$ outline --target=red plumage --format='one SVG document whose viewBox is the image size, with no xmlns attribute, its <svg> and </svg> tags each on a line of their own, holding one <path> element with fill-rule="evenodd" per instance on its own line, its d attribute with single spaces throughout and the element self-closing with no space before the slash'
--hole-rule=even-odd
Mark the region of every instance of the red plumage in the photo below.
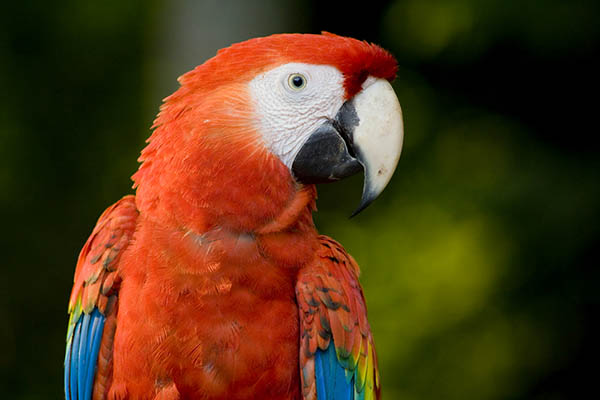
<svg viewBox="0 0 600 400">
<path fill-rule="evenodd" d="M 338 344 L 356 352 L 372 344 L 355 262 L 335 243 L 318 235 L 312 220 L 316 195 L 315 187 L 296 184 L 288 168 L 263 146 L 245 84 L 257 74 L 282 63 L 297 62 L 334 65 L 344 74 L 347 99 L 354 95 L 368 74 L 392 80 L 397 68 L 390 54 L 375 45 L 329 34 L 319 35 L 277 35 L 236 44 L 180 78 L 182 87 L 166 100 L 154 125 L 155 130 L 141 156 L 142 165 L 133 177 L 137 196 L 127 196 L 104 213 L 79 258 L 70 305 L 72 315 L 79 297 L 87 307 L 99 306 L 107 316 L 95 380 L 94 399 L 298 399 L 302 397 L 300 367 L 306 366 L 308 353 L 300 356 L 300 336 L 314 329 L 327 329 L 301 320 L 311 309 L 295 299 L 305 291 L 323 284 L 338 288 L 329 298 L 322 298 L 315 310 L 331 320 L 330 331 Z M 345 305 L 337 312 L 324 305 L 330 300 Z M 373 350 L 371 367 L 372 381 L 378 382 Z M 318 344 L 311 338 L 305 350 L 314 352 Z M 307 398 L 314 397 L 314 388 L 303 390 Z M 336 256 L 336 265 L 322 262 Z M 98 262 L 98 257 L 110 258 L 108 262 Z M 342 326 L 350 327 L 351 333 L 345 333 Z"/>
</svg>

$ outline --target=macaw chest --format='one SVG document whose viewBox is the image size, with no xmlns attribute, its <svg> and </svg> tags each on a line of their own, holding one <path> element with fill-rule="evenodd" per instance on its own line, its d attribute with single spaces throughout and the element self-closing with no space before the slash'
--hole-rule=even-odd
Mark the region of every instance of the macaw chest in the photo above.
<svg viewBox="0 0 600 400">
<path fill-rule="evenodd" d="M 123 329 L 119 326 L 116 334 L 126 333 L 128 352 L 138 354 L 136 360 L 143 359 L 146 367 L 140 368 L 140 362 L 127 368 L 129 375 L 137 368 L 142 376 L 151 376 L 156 386 L 173 381 L 184 398 L 258 398 L 296 398 L 299 394 L 299 331 L 298 310 L 294 292 L 296 269 L 281 266 L 280 262 L 267 254 L 254 237 L 240 237 L 233 239 L 202 239 L 188 235 L 186 239 L 195 240 L 199 247 L 182 240 L 176 249 L 165 249 L 142 258 L 149 264 L 161 260 L 160 266 L 147 266 L 145 273 L 130 281 L 124 279 L 121 294 L 120 312 L 130 314 L 129 321 L 123 321 Z"/>
</svg>

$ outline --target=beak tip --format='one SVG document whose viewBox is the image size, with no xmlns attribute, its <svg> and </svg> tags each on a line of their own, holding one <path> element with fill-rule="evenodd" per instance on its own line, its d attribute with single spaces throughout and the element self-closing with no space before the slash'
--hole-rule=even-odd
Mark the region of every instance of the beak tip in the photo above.
<svg viewBox="0 0 600 400">
<path fill-rule="evenodd" d="M 350 216 L 349 218 L 353 218 L 365 209 L 377 198 L 378 194 L 375 193 L 369 190 L 364 192 L 359 205 L 353 212 Z"/>
<path fill-rule="evenodd" d="M 369 205 L 360 205 L 356 210 L 352 212 L 352 214 L 347 218 L 351 219 L 355 217 L 357 215 Z"/>
</svg>

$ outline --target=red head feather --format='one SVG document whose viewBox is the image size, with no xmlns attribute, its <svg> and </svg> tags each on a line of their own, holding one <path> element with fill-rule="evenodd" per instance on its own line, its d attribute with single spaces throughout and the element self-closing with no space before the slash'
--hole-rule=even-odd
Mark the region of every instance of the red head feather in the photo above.
<svg viewBox="0 0 600 400">
<path fill-rule="evenodd" d="M 218 51 L 218 55 L 179 78 L 182 85 L 199 86 L 206 90 L 232 80 L 251 79 L 259 73 L 285 63 L 296 62 L 334 66 L 340 70 L 345 78 L 346 97 L 351 98 L 359 91 L 363 82 L 369 75 L 391 81 L 395 78 L 397 67 L 396 61 L 390 53 L 378 46 L 367 42 L 323 32 L 321 35 L 309 34 L 278 34 L 266 37 L 252 39 Z"/>
</svg>

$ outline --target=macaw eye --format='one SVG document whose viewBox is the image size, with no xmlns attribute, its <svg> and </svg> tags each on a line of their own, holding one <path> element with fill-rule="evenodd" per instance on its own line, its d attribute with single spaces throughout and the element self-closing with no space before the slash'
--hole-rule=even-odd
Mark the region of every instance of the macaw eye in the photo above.
<svg viewBox="0 0 600 400">
<path fill-rule="evenodd" d="M 307 81 L 305 76 L 299 73 L 293 73 L 295 74 L 291 74 L 288 78 L 288 84 L 290 88 L 296 91 L 299 91 L 303 89 L 306 85 Z"/>
</svg>

